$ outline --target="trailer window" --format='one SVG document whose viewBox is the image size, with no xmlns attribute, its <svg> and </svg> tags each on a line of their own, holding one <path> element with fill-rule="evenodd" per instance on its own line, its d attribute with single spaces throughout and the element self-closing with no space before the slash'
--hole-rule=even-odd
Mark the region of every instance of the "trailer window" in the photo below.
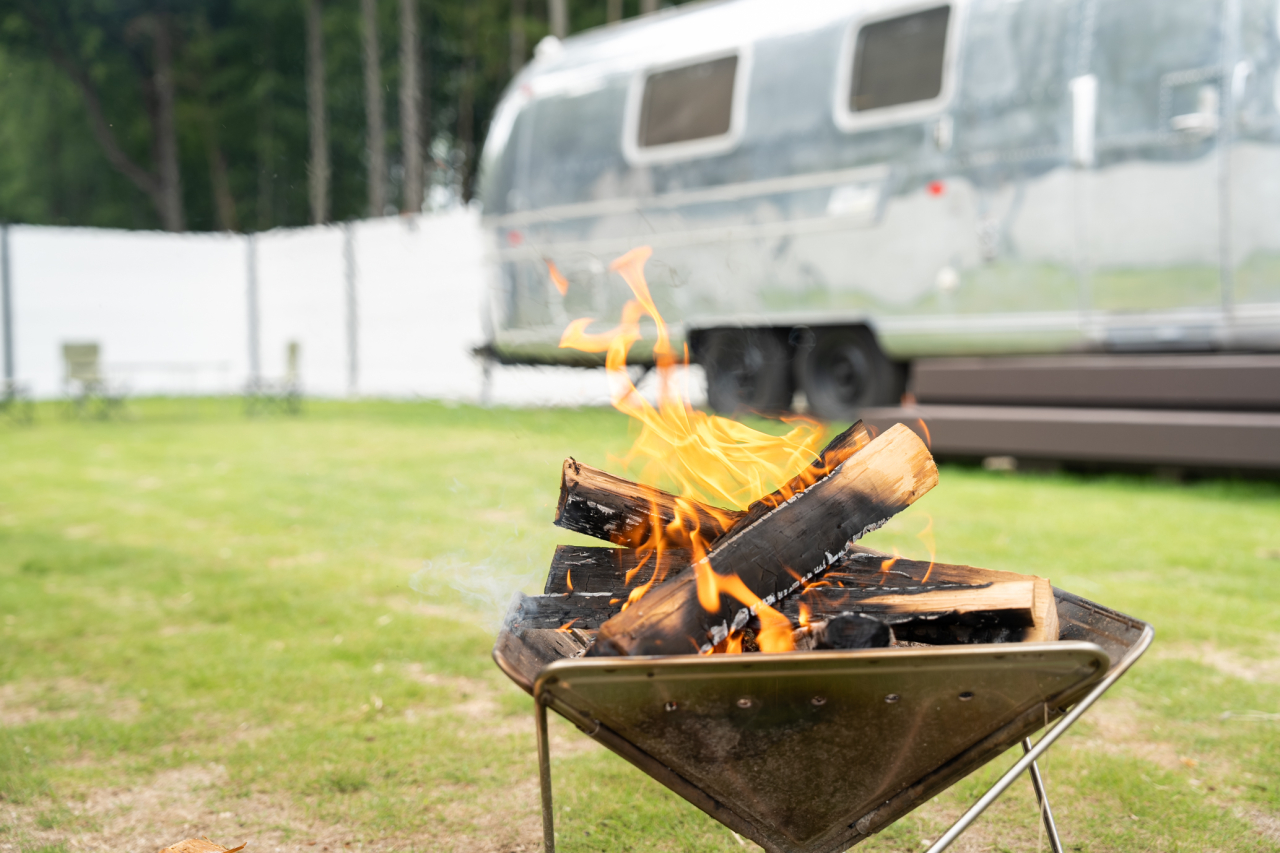
<svg viewBox="0 0 1280 853">
<path fill-rule="evenodd" d="M 865 25 L 858 32 L 854 51 L 849 109 L 856 113 L 937 98 L 942 93 L 945 50 L 950 8 L 944 5 Z"/>
<path fill-rule="evenodd" d="M 638 147 L 646 148 L 727 135 L 730 131 L 738 57 L 734 55 L 653 73 L 645 79 L 638 126 Z"/>
</svg>

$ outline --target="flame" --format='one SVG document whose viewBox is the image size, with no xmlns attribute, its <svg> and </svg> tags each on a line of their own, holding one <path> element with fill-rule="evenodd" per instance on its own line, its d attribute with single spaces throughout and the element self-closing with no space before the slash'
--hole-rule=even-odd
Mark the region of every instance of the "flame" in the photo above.
<svg viewBox="0 0 1280 853">
<path fill-rule="evenodd" d="M 757 643 L 761 651 L 767 653 L 793 651 L 795 647 L 790 620 L 765 602 L 747 587 L 738 575 L 720 575 L 713 570 L 707 560 L 701 560 L 693 566 L 699 583 L 697 584 L 699 603 L 709 611 L 719 610 L 719 595 L 725 594 L 752 609 L 762 625 L 757 637 Z"/>
<path fill-rule="evenodd" d="M 665 479 L 675 482 L 677 494 L 709 504 L 743 509 L 792 477 L 817 458 L 823 435 L 821 424 L 804 418 L 791 419 L 792 429 L 783 436 L 768 435 L 738 422 L 694 410 L 674 368 L 688 362 L 687 346 L 679 357 L 671 345 L 668 328 L 655 304 L 643 274 L 644 263 L 652 256 L 652 248 L 643 245 L 614 260 L 609 269 L 620 274 L 635 297 L 623 306 L 621 324 L 608 332 L 590 333 L 591 317 L 574 320 L 564 332 L 559 346 L 590 352 L 605 352 L 613 406 L 641 423 L 641 430 L 625 461 L 642 463 L 642 476 L 651 482 Z M 658 374 L 658 407 L 651 406 L 638 392 L 626 371 L 627 355 L 634 344 L 641 340 L 640 320 L 647 315 L 657 327 L 652 351 Z"/>
<path fill-rule="evenodd" d="M 928 448 L 931 450 L 931 435 L 926 423 L 922 418 L 917 418 L 916 420 L 924 434 L 925 441 Z"/>
<path fill-rule="evenodd" d="M 545 262 L 547 266 L 550 277 L 554 285 L 561 296 L 566 295 L 569 287 L 569 282 L 558 269 L 552 260 L 546 259 Z"/>
<path fill-rule="evenodd" d="M 799 622 L 801 627 L 807 627 L 811 621 L 811 613 L 807 603 L 801 601 L 799 604 Z"/>
<path fill-rule="evenodd" d="M 573 591 L 573 586 L 571 576 L 571 568 L 566 569 L 566 583 L 568 590 L 567 595 L 571 595 Z"/>
<path fill-rule="evenodd" d="M 642 598 L 670 569 L 662 554 L 669 546 L 691 548 L 699 602 L 711 613 L 719 610 L 722 593 L 753 609 L 762 626 L 757 642 L 762 652 L 793 650 L 791 622 L 752 592 L 738 576 L 717 574 L 705 558 L 720 530 L 704 531 L 694 501 L 707 506 L 744 509 L 784 485 L 783 501 L 829 473 L 823 466 L 812 465 L 819 455 L 824 430 L 818 422 L 803 418 L 789 418 L 790 431 L 775 437 L 737 422 L 694 410 L 689 401 L 687 388 L 676 368 L 689 365 L 688 347 L 677 353 L 644 276 L 644 266 L 654 252 L 643 245 L 614 260 L 608 269 L 621 275 L 634 297 L 623 306 L 619 325 L 606 332 L 591 332 L 592 318 L 575 319 L 564 331 L 559 346 L 605 354 L 612 406 L 640 423 L 639 433 L 623 463 L 640 467 L 642 481 L 675 483 L 675 517 L 664 523 L 655 504 L 642 542 L 629 543 L 642 554 L 638 567 L 625 577 L 628 587 L 641 567 L 653 560 L 654 572 L 646 582 L 630 590 L 624 609 Z M 642 338 L 641 321 L 647 317 L 654 325 L 652 357 L 657 370 L 657 407 L 639 393 L 627 372 L 627 355 Z M 742 652 L 741 634 L 719 645 L 715 651 Z M 568 285 L 553 264 L 547 263 L 554 283 L 563 294 Z M 734 521 L 728 514 L 714 517 L 724 531 Z"/>
<path fill-rule="evenodd" d="M 569 633 L 572 625 L 580 619 L 575 618 L 561 626 L 555 629 L 558 633 L 559 632 Z"/>
<path fill-rule="evenodd" d="M 929 565 L 921 583 L 927 582 L 934 566 L 936 559 L 936 542 L 932 531 L 933 523 L 932 515 L 925 514 L 927 521 L 926 527 L 916 535 L 929 551 Z"/>
</svg>

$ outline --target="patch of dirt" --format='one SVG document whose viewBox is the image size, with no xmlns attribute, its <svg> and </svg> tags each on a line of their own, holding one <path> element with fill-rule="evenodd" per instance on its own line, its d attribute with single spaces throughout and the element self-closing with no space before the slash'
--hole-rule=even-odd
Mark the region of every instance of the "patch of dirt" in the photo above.
<svg viewBox="0 0 1280 853">
<path fill-rule="evenodd" d="M 64 843 L 70 850 L 91 853 L 152 853 L 187 838 L 206 836 L 225 847 L 248 841 L 250 850 L 268 853 L 303 850 L 318 853 L 373 853 L 409 849 L 477 853 L 514 853 L 537 850 L 541 831 L 536 778 L 490 794 L 472 795 L 464 806 L 450 805 L 449 825 L 435 824 L 413 833 L 372 839 L 355 827 L 307 818 L 304 809 L 282 797 L 257 794 L 229 801 L 222 798 L 228 781 L 225 769 L 217 765 L 185 767 L 155 775 L 149 782 L 119 789 L 94 791 L 82 802 L 70 801 L 55 807 L 49 800 L 22 805 L 0 804 L 0 822 L 9 829 L 0 840 L 0 851 L 8 852 Z M 472 830 L 463 837 L 449 830 L 461 824 Z"/>
<path fill-rule="evenodd" d="M 1082 730 L 1089 733 L 1083 737 L 1074 737 L 1069 741 L 1071 749 L 1088 749 L 1115 755 L 1124 755 L 1140 758 L 1167 770 L 1177 770 L 1186 766 L 1171 743 L 1155 740 L 1150 724 L 1145 721 L 1143 712 L 1135 703 L 1127 699 L 1109 697 L 1098 702 L 1081 721 L 1091 724 Z"/>
<path fill-rule="evenodd" d="M 1263 838 L 1275 844 L 1280 844 L 1280 815 L 1270 814 L 1263 812 L 1250 812 L 1244 814 L 1243 818 L 1253 825 Z"/>
<path fill-rule="evenodd" d="M 1225 675 L 1249 682 L 1259 682 L 1273 684 L 1280 684 L 1280 657 L 1262 658 L 1247 657 L 1236 652 L 1206 643 L 1204 644 L 1182 644 L 1160 649 L 1157 660 L 1189 660 L 1214 669 Z"/>
<path fill-rule="evenodd" d="M 84 710 L 91 710 L 116 722 L 126 722 L 137 717 L 141 707 L 135 698 L 109 699 L 103 687 L 73 678 L 60 678 L 50 680 L 16 682 L 0 685 L 0 727 L 17 727 L 39 722 L 75 719 Z"/>
</svg>

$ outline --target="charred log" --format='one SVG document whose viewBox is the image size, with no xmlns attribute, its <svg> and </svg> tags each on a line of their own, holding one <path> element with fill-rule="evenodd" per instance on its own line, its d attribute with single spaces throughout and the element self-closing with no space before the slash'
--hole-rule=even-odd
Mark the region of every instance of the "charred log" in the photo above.
<svg viewBox="0 0 1280 853">
<path fill-rule="evenodd" d="M 591 593 L 604 593 L 625 594 L 626 588 L 635 588 L 649 582 L 658 570 L 660 578 L 670 577 L 690 564 L 691 552 L 685 549 L 665 550 L 659 554 L 655 552 L 641 552 L 631 549 L 558 545 L 554 554 L 544 589 L 544 594 Z"/>
<path fill-rule="evenodd" d="M 712 543 L 744 518 L 753 521 L 828 475 L 871 440 L 868 430 L 858 421 L 831 441 L 811 464 L 781 487 L 742 511 L 715 508 L 688 498 L 679 498 L 662 490 L 633 482 L 570 459 L 565 461 L 555 523 L 561 527 L 617 544 L 635 547 L 652 540 L 652 526 L 655 520 L 664 527 L 666 545 L 687 548 L 691 543 L 691 533 L 696 530 L 703 544 Z M 679 530 L 667 526 L 678 517 L 683 520 Z"/>
<path fill-rule="evenodd" d="M 651 539 L 654 522 L 663 527 L 671 546 L 688 546 L 691 542 L 689 534 L 696 530 L 703 542 L 711 542 L 730 528 L 744 512 L 718 509 L 687 498 L 679 498 L 659 489 L 635 483 L 599 470 L 570 458 L 565 461 L 562 473 L 561 491 L 555 521 L 557 526 L 617 544 L 635 547 Z M 672 535 L 670 525 L 679 516 L 684 536 Z"/>
<path fill-rule="evenodd" d="M 795 631 L 794 639 L 797 650 L 857 649 L 887 647 L 893 638 L 888 624 L 864 614 L 840 614 L 824 620 L 816 621 Z"/>
<path fill-rule="evenodd" d="M 710 650 L 733 630 L 742 629 L 762 604 L 772 605 L 847 556 L 850 543 L 877 528 L 937 484 L 937 469 L 924 443 L 907 428 L 898 424 L 836 467 L 828 476 L 747 524 L 738 524 L 717 542 L 707 555 L 604 624 L 590 653 L 606 655 L 667 654 Z"/>
</svg>

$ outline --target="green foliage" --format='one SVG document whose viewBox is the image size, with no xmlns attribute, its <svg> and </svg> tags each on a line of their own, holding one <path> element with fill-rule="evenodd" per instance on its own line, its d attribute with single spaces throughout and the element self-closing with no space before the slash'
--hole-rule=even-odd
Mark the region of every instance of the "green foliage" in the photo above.
<svg viewBox="0 0 1280 853">
<path fill-rule="evenodd" d="M 181 789 L 180 821 L 200 815 L 188 834 L 227 832 L 265 846 L 277 831 L 292 850 L 320 831 L 395 849 L 530 848 L 540 837 L 531 703 L 491 663 L 492 627 L 514 588 L 538 589 L 554 543 L 587 541 L 550 525 L 564 456 L 613 469 L 631 440 L 627 422 L 611 411 L 508 411 L 426 404 L 309 402 L 304 417 L 245 420 L 238 401 L 142 401 L 131 422 L 66 422 L 41 409 L 35 426 L 0 428 L 0 796 L 3 843 L 21 851 L 97 848 L 101 803 L 139 791 L 128 826 L 166 820 L 146 799 L 193 773 L 199 784 Z M 1280 710 L 1275 638 L 1279 635 L 1280 486 L 1216 481 L 1178 486 L 1135 476 L 1007 475 L 943 465 L 939 488 L 868 541 L 918 558 L 927 552 L 918 535 L 931 515 L 940 559 L 1042 574 L 1057 584 L 1155 623 L 1158 639 L 1146 658 L 1042 762 L 1068 849 L 1274 851 L 1262 828 L 1280 806 L 1280 739 L 1268 715 Z M 563 851 L 742 850 L 728 831 L 559 719 L 552 718 L 558 834 Z M 860 850 L 920 850 L 1014 760 L 1008 755 L 860 846 Z M 1020 782 L 975 825 L 975 847 L 1004 850 L 1039 849 L 1031 786 Z"/>
<path fill-rule="evenodd" d="M 130 0 L 121 3 L 102 0 L 0 0 L 0 221 L 156 229 L 161 223 L 147 195 L 114 169 L 90 130 L 83 94 L 56 59 L 54 45 L 84 64 L 123 151 L 142 167 L 153 169 L 153 130 L 147 111 L 154 63 L 139 24 L 149 15 L 166 14 L 175 24 L 176 121 L 187 228 L 198 230 L 217 229 L 212 174 L 214 151 L 225 161 L 238 230 L 258 230 L 309 223 L 307 164 L 309 151 L 305 75 L 304 3 L 299 0 Z M 419 7 L 425 122 L 436 182 L 456 182 L 468 198 L 489 118 L 510 77 L 510 0 L 415 0 Z M 342 221 L 367 215 L 367 152 L 360 3 L 328 1 L 323 10 L 333 220 Z M 389 199 L 399 207 L 400 184 L 398 0 L 378 0 L 377 6 L 390 178 Z M 572 0 L 569 19 L 575 32 L 605 23 L 605 0 Z M 528 53 L 547 32 L 545 3 L 531 1 L 521 22 Z M 58 32 L 52 42 L 34 21 L 33 8 Z M 625 14 L 639 14 L 639 0 L 628 0 Z"/>
</svg>

